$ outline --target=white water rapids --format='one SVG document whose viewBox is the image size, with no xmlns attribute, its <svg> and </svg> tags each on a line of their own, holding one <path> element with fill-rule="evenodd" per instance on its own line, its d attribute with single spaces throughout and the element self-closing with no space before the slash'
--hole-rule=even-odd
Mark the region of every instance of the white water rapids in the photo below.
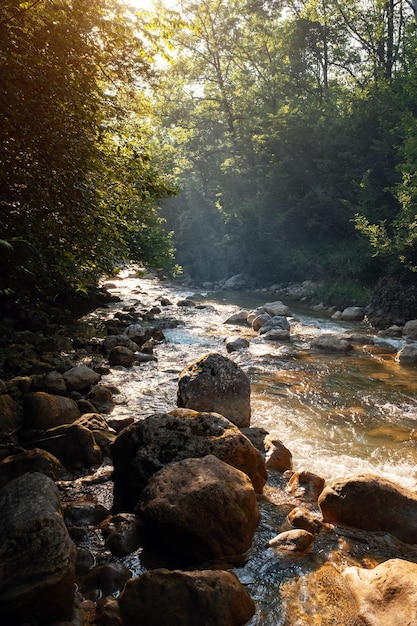
<svg viewBox="0 0 417 626">
<path fill-rule="evenodd" d="M 250 377 L 252 389 L 251 401 L 252 413 L 251 425 L 277 431 L 280 439 L 292 451 L 295 470 L 306 469 L 323 476 L 326 480 L 366 472 L 378 473 L 413 490 L 417 485 L 417 369 L 401 366 L 393 357 L 402 344 L 400 340 L 381 340 L 373 335 L 376 345 L 355 346 L 355 350 L 347 355 L 320 353 L 310 350 L 310 341 L 321 332 L 366 332 L 361 324 L 340 322 L 312 316 L 311 312 L 293 309 L 290 317 L 292 345 L 296 355 L 282 353 L 282 345 L 266 340 L 249 329 L 223 323 L 229 316 L 241 308 L 251 310 L 275 297 L 264 292 L 222 294 L 201 298 L 202 308 L 178 307 L 175 302 L 194 293 L 157 280 L 124 277 L 112 282 L 117 287 L 111 290 L 122 297 L 123 302 L 105 311 L 99 310 L 96 316 L 111 315 L 122 308 L 158 305 L 162 297 L 168 298 L 173 305 L 163 308 L 159 317 L 172 317 L 184 324 L 164 331 L 166 340 L 154 348 L 157 361 L 133 366 L 130 370 L 114 370 L 101 382 L 115 385 L 121 390 L 113 415 L 133 415 L 137 420 L 157 411 L 171 410 L 176 406 L 177 376 L 183 368 L 208 352 L 219 352 L 232 358 Z M 223 339 L 233 335 L 244 335 L 251 342 L 248 350 L 227 354 Z"/>
</svg>

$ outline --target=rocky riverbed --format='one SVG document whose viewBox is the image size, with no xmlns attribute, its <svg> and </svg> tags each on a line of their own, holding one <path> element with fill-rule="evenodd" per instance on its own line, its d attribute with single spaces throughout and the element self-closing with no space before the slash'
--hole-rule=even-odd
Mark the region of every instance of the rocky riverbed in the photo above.
<svg viewBox="0 0 417 626">
<path fill-rule="evenodd" d="M 216 351 L 195 332 L 193 313 L 213 307 L 201 296 L 184 296 L 180 289 L 154 281 L 141 281 L 132 275 L 128 299 L 123 295 L 122 278 L 107 284 L 102 307 L 73 324 L 59 317 L 30 314 L 20 328 L 12 318 L 3 321 L 2 378 L 0 385 L 0 509 L 2 517 L 0 559 L 0 610 L 5 624 L 141 625 L 218 625 L 405 624 L 416 623 L 414 581 L 417 568 L 416 491 L 371 474 L 326 481 L 312 469 L 294 469 L 292 455 L 277 431 L 270 432 L 252 423 L 251 368 L 245 356 L 249 344 L 268 346 L 284 360 L 306 352 L 306 337 L 297 335 L 289 308 L 275 298 L 250 311 L 230 307 Z M 310 339 L 308 349 L 335 358 L 373 343 L 365 328 L 356 332 L 326 333 Z M 201 355 L 186 350 L 157 380 L 158 357 L 175 337 L 176 328 L 188 333 Z M 122 385 L 133 375 L 165 388 L 151 412 L 141 387 L 140 410 Z M 397 337 L 404 329 L 392 329 L 387 334 Z"/>
</svg>

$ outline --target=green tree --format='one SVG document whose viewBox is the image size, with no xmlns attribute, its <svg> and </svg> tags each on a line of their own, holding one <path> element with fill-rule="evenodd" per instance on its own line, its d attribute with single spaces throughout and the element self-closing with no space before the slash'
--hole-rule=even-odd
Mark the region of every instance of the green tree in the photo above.
<svg viewBox="0 0 417 626">
<path fill-rule="evenodd" d="M 12 246 L 0 249 L 0 290 L 4 293 L 29 294 L 40 293 L 53 295 L 66 288 L 84 288 L 121 261 L 130 257 L 131 232 L 146 222 L 146 229 L 160 229 L 159 217 L 150 203 L 168 192 L 167 186 L 150 166 L 151 148 L 142 146 L 139 157 L 137 146 L 147 140 L 149 133 L 142 131 L 140 117 L 146 117 L 144 91 L 153 79 L 152 58 L 145 36 L 146 23 L 127 11 L 124 4 L 115 0 L 81 0 L 48 2 L 34 0 L 30 2 L 2 2 L 0 6 L 0 129 L 2 140 L 0 155 L 0 236 Z"/>
</svg>

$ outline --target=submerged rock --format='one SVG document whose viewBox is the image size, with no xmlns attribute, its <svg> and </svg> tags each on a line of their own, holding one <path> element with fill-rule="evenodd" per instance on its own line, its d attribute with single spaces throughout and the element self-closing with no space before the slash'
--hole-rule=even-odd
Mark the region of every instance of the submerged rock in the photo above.
<svg viewBox="0 0 417 626">
<path fill-rule="evenodd" d="M 223 415 L 239 427 L 249 427 L 251 414 L 250 399 L 250 383 L 249 379 L 242 369 L 231 360 L 217 353 L 211 353 L 201 358 L 184 369 L 179 375 L 177 403 L 179 407 L 189 408 L 199 411 L 217 412 Z"/>
<path fill-rule="evenodd" d="M 312 342 L 312 348 L 325 352 L 347 353 L 353 349 L 352 344 L 348 341 L 342 336 L 334 334 L 322 334 L 314 339 Z"/>
<path fill-rule="evenodd" d="M 365 569 L 357 567 L 349 567 L 344 570 L 343 575 L 349 586 L 359 609 L 359 616 L 364 620 L 365 624 L 381 626 L 406 625 L 412 625 L 417 624 L 417 564 L 400 559 L 391 559 L 372 569 Z"/>
<path fill-rule="evenodd" d="M 364 626 L 364 622 L 358 615 L 358 611 L 350 589 L 345 579 L 333 565 L 326 563 L 316 570 L 303 576 L 298 576 L 294 581 L 281 583 L 280 592 L 286 607 L 285 626 L 312 625 L 316 623 L 328 626 Z M 317 623 L 313 620 L 318 617 Z M 391 626 L 398 623 L 394 621 Z"/>
</svg>

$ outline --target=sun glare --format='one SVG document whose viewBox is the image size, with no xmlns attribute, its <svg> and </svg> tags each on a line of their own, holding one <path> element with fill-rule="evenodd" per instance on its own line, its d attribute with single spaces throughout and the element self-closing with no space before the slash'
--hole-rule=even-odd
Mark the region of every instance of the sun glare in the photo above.
<svg viewBox="0 0 417 626">
<path fill-rule="evenodd" d="M 130 4 L 136 11 L 141 9 L 146 10 L 154 10 L 154 0 L 126 0 L 128 4 Z M 176 0 L 163 0 L 164 5 L 169 8 L 175 8 Z"/>
<path fill-rule="evenodd" d="M 128 0 L 128 3 L 136 10 L 140 9 L 151 10 L 153 7 L 153 0 Z"/>
</svg>

